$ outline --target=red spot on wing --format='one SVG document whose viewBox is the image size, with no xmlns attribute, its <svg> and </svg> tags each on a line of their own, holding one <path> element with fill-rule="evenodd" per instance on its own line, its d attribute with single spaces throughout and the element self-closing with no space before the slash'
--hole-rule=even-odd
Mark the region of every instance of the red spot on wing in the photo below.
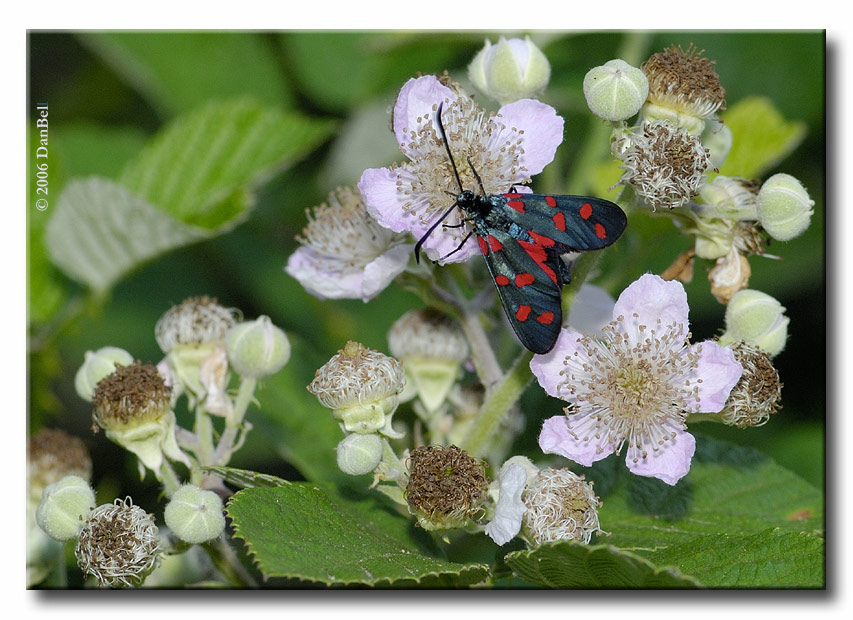
<svg viewBox="0 0 853 620">
<path fill-rule="evenodd" d="M 515 282 L 516 286 L 520 288 L 526 285 L 532 284 L 535 280 L 534 274 L 526 273 L 521 273 L 516 275 Z"/>
<path fill-rule="evenodd" d="M 497 239 L 490 234 L 488 237 L 488 244 L 492 251 L 495 252 L 500 251 L 503 247 L 501 243 Z"/>
<path fill-rule="evenodd" d="M 595 233 L 598 238 L 603 240 L 607 238 L 606 228 L 600 223 L 595 223 Z"/>
<path fill-rule="evenodd" d="M 481 236 L 477 236 L 477 240 L 480 248 L 483 255 L 488 255 L 488 246 L 485 239 Z"/>
<path fill-rule="evenodd" d="M 556 199 L 552 196 L 545 196 L 545 200 L 547 205 L 551 207 L 556 207 L 557 205 Z"/>
<path fill-rule="evenodd" d="M 495 281 L 498 285 L 502 286 L 506 286 L 510 283 L 510 279 L 506 276 L 502 275 L 499 275 L 495 277 Z"/>
<path fill-rule="evenodd" d="M 525 206 L 523 201 L 517 200 L 508 200 L 507 205 L 512 208 L 521 213 L 525 213 Z"/>
<path fill-rule="evenodd" d="M 555 245 L 555 241 L 547 236 L 541 235 L 531 230 L 528 232 L 535 243 L 541 246 L 546 247 L 551 247 Z"/>
<path fill-rule="evenodd" d="M 521 240 L 517 241 L 527 253 L 553 282 L 557 284 L 557 274 L 545 263 L 548 257 L 546 252 L 542 245 Z"/>
<path fill-rule="evenodd" d="M 579 211 L 580 215 L 584 220 L 588 219 L 592 216 L 593 209 L 590 203 L 584 203 Z"/>
<path fill-rule="evenodd" d="M 558 212 L 553 218 L 556 228 L 561 231 L 566 231 L 566 225 L 565 214 L 562 212 Z"/>
<path fill-rule="evenodd" d="M 516 313 L 516 317 L 519 321 L 523 322 L 527 320 L 529 316 L 532 308 L 528 305 L 520 305 Z"/>
<path fill-rule="evenodd" d="M 553 321 L 555 317 L 554 313 L 550 312 L 544 312 L 538 316 L 536 320 L 542 324 L 546 325 L 550 325 Z"/>
<path fill-rule="evenodd" d="M 507 193 L 503 194 L 503 196 L 508 199 L 516 199 L 521 197 L 523 196 L 519 193 Z"/>
</svg>

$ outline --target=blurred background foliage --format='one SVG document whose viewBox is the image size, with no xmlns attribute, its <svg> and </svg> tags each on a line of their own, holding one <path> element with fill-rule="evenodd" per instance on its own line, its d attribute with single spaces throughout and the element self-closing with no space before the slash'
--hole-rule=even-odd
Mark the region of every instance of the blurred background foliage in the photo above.
<svg viewBox="0 0 853 620">
<path fill-rule="evenodd" d="M 30 32 L 29 37 L 29 115 L 40 101 L 50 105 L 50 178 L 51 206 L 69 179 L 95 174 L 116 180 L 124 166 L 164 124 L 212 100 L 246 95 L 261 103 L 332 124 L 327 138 L 298 162 L 255 187 L 254 206 L 247 219 L 226 234 L 164 254 L 138 268 L 104 296 L 94 296 L 49 263 L 42 233 L 48 216 L 29 208 L 29 432 L 44 426 L 60 428 L 85 439 L 93 455 L 99 497 L 132 495 L 138 504 L 155 498 L 156 484 L 139 484 L 136 464 L 101 435 L 91 434 L 91 408 L 74 392 L 73 379 L 86 351 L 110 345 L 123 347 L 142 361 L 158 362 L 162 356 L 153 337 L 154 324 L 165 310 L 191 295 L 207 294 L 253 318 L 265 313 L 289 334 L 295 352 L 281 379 L 256 393 L 261 405 L 248 416 L 258 429 L 231 464 L 293 479 L 339 476 L 330 450 L 341 436 L 328 415 L 305 390 L 315 371 L 350 338 L 387 352 L 386 332 L 393 321 L 421 301 L 394 285 L 372 301 L 318 301 L 282 270 L 297 245 L 294 237 L 305 225 L 305 209 L 321 203 L 336 186 L 356 184 L 363 170 L 403 159 L 389 130 L 390 110 L 400 86 L 411 76 L 445 71 L 467 85 L 466 66 L 488 37 L 495 43 L 499 32 L 305 32 Z M 730 105 L 754 95 L 768 98 L 787 121 L 804 123 L 806 134 L 799 147 L 762 176 L 784 171 L 800 178 L 816 204 L 812 225 L 804 236 L 768 249 L 783 260 L 753 257 L 751 286 L 779 298 L 791 319 L 787 349 L 775 359 L 784 383 L 783 408 L 765 427 L 741 431 L 704 424 L 694 430 L 760 449 L 816 485 L 823 485 L 826 396 L 825 220 L 833 216 L 825 209 L 825 37 L 821 32 L 720 32 L 612 33 L 531 32 L 531 38 L 543 49 L 552 66 L 552 80 L 542 99 L 566 118 L 565 140 L 554 163 L 533 184 L 540 192 L 605 193 L 609 182 L 593 175 L 594 166 L 608 159 L 607 128 L 588 113 L 580 87 L 586 71 L 629 50 L 637 63 L 670 45 L 695 46 L 715 61 Z M 660 272 L 691 245 L 665 220 L 635 217 L 626 237 L 602 262 L 603 282 L 614 295 L 645 271 Z M 712 264 L 699 261 L 688 291 L 694 340 L 711 337 L 722 329 L 724 308 L 711 297 L 706 275 Z M 533 387 L 522 398 L 527 430 L 519 439 L 515 450 L 539 455 L 535 442 L 542 421 L 561 406 Z M 316 424 L 331 439 L 293 453 L 293 435 Z M 577 161 L 586 140 L 599 140 L 600 161 Z M 494 111 L 499 106 L 480 97 L 482 106 Z"/>
</svg>

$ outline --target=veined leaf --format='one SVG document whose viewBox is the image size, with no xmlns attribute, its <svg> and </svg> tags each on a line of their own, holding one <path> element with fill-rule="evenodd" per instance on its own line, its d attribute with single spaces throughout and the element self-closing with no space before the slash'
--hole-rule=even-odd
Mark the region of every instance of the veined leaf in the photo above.
<svg viewBox="0 0 853 620">
<path fill-rule="evenodd" d="M 608 545 L 596 545 L 590 546 L 575 542 L 562 541 L 554 543 L 547 543 L 533 550 L 512 552 L 506 556 L 506 562 L 519 577 L 532 584 L 552 588 L 579 589 L 608 588 L 691 588 L 700 585 L 697 581 L 672 567 L 657 567 L 651 562 L 630 552 Z"/>
<path fill-rule="evenodd" d="M 235 494 L 228 503 L 227 512 L 233 521 L 236 536 L 243 539 L 265 577 L 283 577 L 334 585 L 435 586 L 464 586 L 482 582 L 489 576 L 488 566 L 481 564 L 460 564 L 447 561 L 429 553 L 428 545 L 419 540 L 412 521 L 390 511 L 381 498 L 340 498 L 320 484 L 286 482 L 276 488 L 247 488 Z"/>
<path fill-rule="evenodd" d="M 144 261 L 164 252 L 211 236 L 214 231 L 206 231 L 180 222 L 113 181 L 97 177 L 69 182 L 61 195 L 56 210 L 46 226 L 45 241 L 52 262 L 74 279 L 98 291 L 106 291 L 123 275 Z"/>
<path fill-rule="evenodd" d="M 217 229 L 239 215 L 226 200 L 236 188 L 258 184 L 275 171 L 294 162 L 315 147 L 328 136 L 334 125 L 331 121 L 312 120 L 299 115 L 263 106 L 247 98 L 231 101 L 210 103 L 178 119 L 165 128 L 144 150 L 125 167 L 119 180 L 131 191 L 184 223 L 207 229 Z"/>
</svg>

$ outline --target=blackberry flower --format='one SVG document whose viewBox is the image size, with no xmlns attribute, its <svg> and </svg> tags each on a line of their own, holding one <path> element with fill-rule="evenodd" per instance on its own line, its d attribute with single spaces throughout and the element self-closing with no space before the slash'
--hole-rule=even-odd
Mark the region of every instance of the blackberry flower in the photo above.
<svg viewBox="0 0 853 620">
<path fill-rule="evenodd" d="M 512 186 L 526 183 L 552 160 L 563 135 L 563 121 L 550 106 L 531 99 L 523 99 L 504 106 L 493 116 L 486 115 L 454 82 L 429 75 L 409 80 L 398 95 L 393 111 L 392 128 L 402 151 L 410 161 L 405 164 L 365 171 L 358 185 L 368 210 L 381 225 L 396 232 L 409 232 L 416 238 L 423 236 L 432 224 L 453 202 L 460 190 L 443 142 L 438 133 L 435 118 L 439 105 L 443 105 L 442 118 L 447 140 L 464 188 L 480 190 L 474 173 L 475 169 L 487 194 L 506 192 Z M 444 220 L 447 227 L 433 232 L 423 245 L 428 258 L 438 260 L 455 250 L 468 232 L 464 227 L 453 227 L 463 223 L 460 213 L 453 213 Z M 480 252 L 475 242 L 470 241 L 447 262 L 461 262 Z"/>
<path fill-rule="evenodd" d="M 594 337 L 563 329 L 553 350 L 546 355 L 536 355 L 529 366 L 547 393 L 570 403 L 565 415 L 546 420 L 538 442 L 543 451 L 562 455 L 585 466 L 625 449 L 628 469 L 637 475 L 657 477 L 672 486 L 688 472 L 696 441 L 687 431 L 685 421 L 690 412 L 720 412 L 743 370 L 730 350 L 711 341 L 689 344 L 687 298 L 682 285 L 675 281 L 667 282 L 655 275 L 644 275 L 622 292 L 613 310 L 613 321 Z"/>
</svg>

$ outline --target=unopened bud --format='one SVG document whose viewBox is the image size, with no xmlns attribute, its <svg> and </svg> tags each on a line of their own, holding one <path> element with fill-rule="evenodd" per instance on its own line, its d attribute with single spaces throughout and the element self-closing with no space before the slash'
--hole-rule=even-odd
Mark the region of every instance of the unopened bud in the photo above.
<svg viewBox="0 0 853 620">
<path fill-rule="evenodd" d="M 349 475 L 357 476 L 373 472 L 381 461 L 382 453 L 382 445 L 380 437 L 376 433 L 366 434 L 352 433 L 337 445 L 337 463 L 340 470 Z"/>
<path fill-rule="evenodd" d="M 614 59 L 601 66 L 591 69 L 584 78 L 583 89 L 588 106 L 597 117 L 610 121 L 623 121 L 635 115 L 646 100 L 649 88 L 648 80 L 641 70 L 620 59 Z"/>
<path fill-rule="evenodd" d="M 86 518 L 95 505 L 95 494 L 86 480 L 77 476 L 71 475 L 49 485 L 44 489 L 41 502 L 36 510 L 36 521 L 41 529 L 55 540 L 64 541 L 76 538 L 83 526 Z"/>
<path fill-rule="evenodd" d="M 786 342 L 789 318 L 784 315 L 785 308 L 773 297 L 757 290 L 745 289 L 735 294 L 728 303 L 725 315 L 726 332 L 718 339 L 721 345 L 728 346 L 740 341 L 759 347 L 774 357 L 783 350 Z"/>
<path fill-rule="evenodd" d="M 222 500 L 215 492 L 202 489 L 194 485 L 188 484 L 179 488 L 174 494 L 165 509 L 164 516 L 166 524 L 177 537 L 186 542 L 193 544 L 199 544 L 217 538 L 224 530 L 226 524 L 222 509 Z"/>
<path fill-rule="evenodd" d="M 114 372 L 117 364 L 127 366 L 133 363 L 134 359 L 131 354 L 121 348 L 108 346 L 94 352 L 90 351 L 85 352 L 84 363 L 75 375 L 75 388 L 79 396 L 85 400 L 91 403 L 95 387 L 100 380 Z"/>
<path fill-rule="evenodd" d="M 534 96 L 540 92 L 547 86 L 550 75 L 550 66 L 547 59 L 538 47 L 526 36 L 524 40 L 516 38 L 508 40 L 501 36 L 496 46 L 486 39 L 484 47 L 469 65 L 469 78 L 478 89 L 500 103 L 504 104 Z"/>
<path fill-rule="evenodd" d="M 240 376 L 258 379 L 275 374 L 288 362 L 291 350 L 289 340 L 283 331 L 274 325 L 268 316 L 261 316 L 257 320 L 238 324 L 228 331 L 225 341 L 226 350 L 232 367 Z"/>
<path fill-rule="evenodd" d="M 763 184 L 758 194 L 757 204 L 760 221 L 762 226 L 771 237 L 780 241 L 788 241 L 800 235 L 808 228 L 813 212 L 814 201 L 810 199 L 808 194 L 802 184 L 794 177 L 783 172 L 772 176 Z"/>
</svg>

